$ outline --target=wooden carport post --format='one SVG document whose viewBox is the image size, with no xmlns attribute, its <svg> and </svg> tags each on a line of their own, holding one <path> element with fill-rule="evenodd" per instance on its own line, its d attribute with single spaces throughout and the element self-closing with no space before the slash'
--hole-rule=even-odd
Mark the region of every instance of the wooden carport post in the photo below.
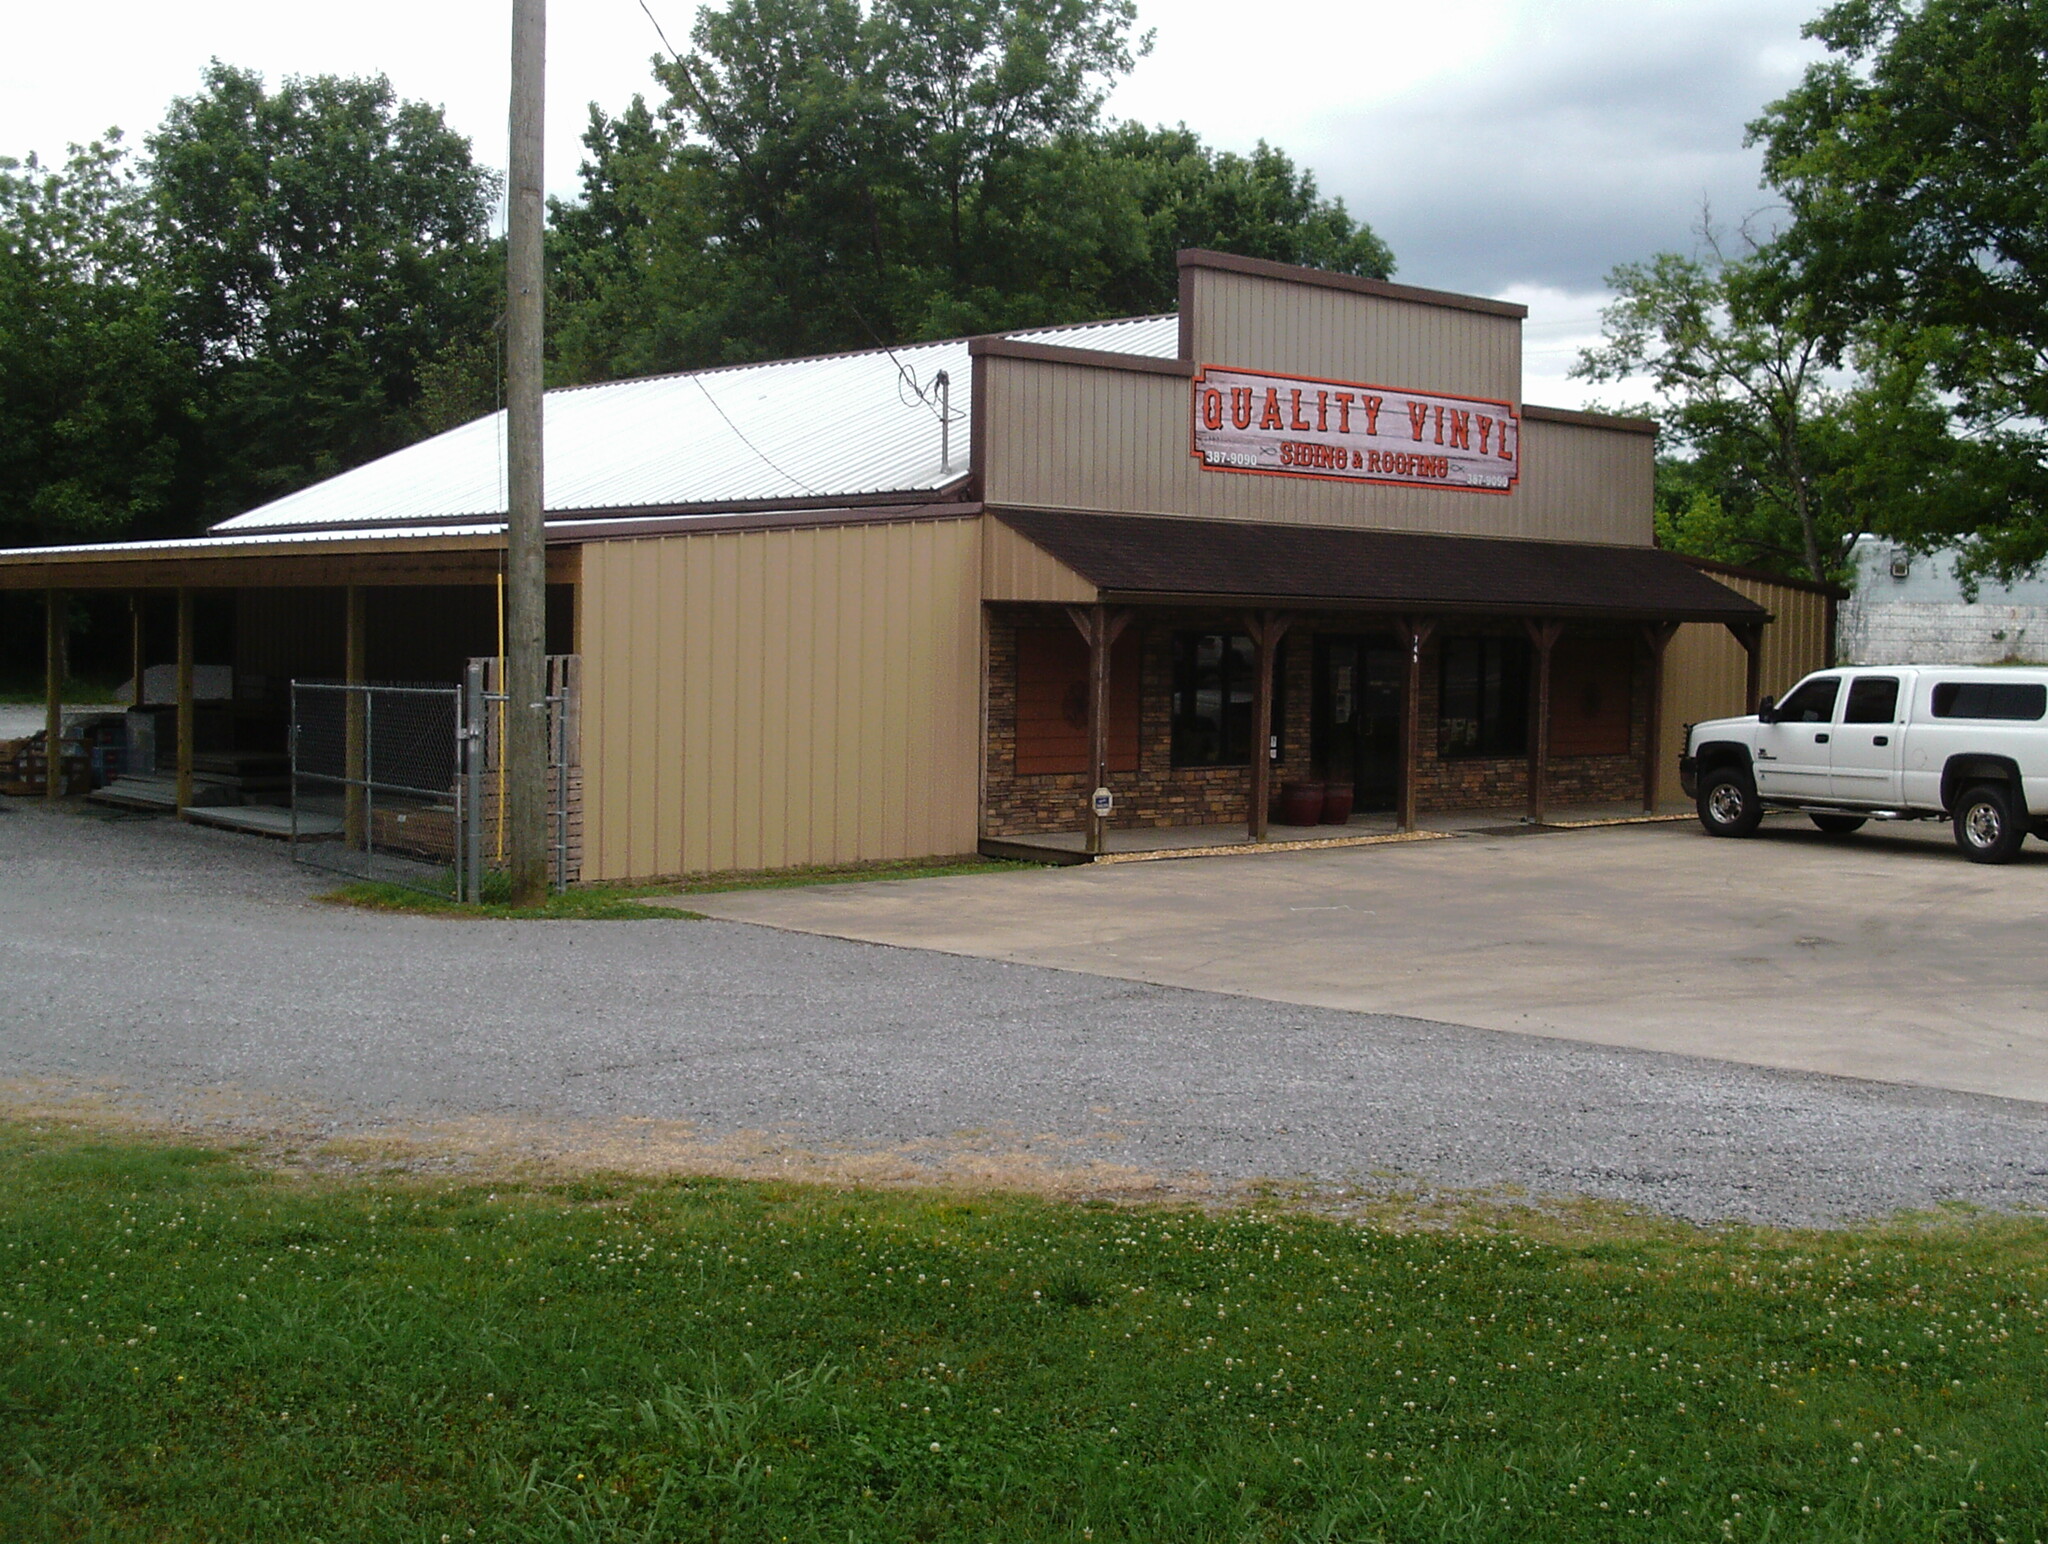
<svg viewBox="0 0 2048 1544">
<path fill-rule="evenodd" d="M 143 596 L 139 591 L 130 595 L 129 602 L 131 629 L 131 664 L 134 686 L 132 706 L 139 709 L 146 705 L 145 675 L 146 671 L 146 653 L 143 626 Z"/>
<path fill-rule="evenodd" d="M 1268 837 L 1271 767 L 1272 716 L 1274 664 L 1277 647 L 1291 625 L 1291 619 L 1274 611 L 1263 611 L 1246 615 L 1244 624 L 1257 652 L 1254 695 L 1248 821 L 1248 840 L 1263 843 Z"/>
<path fill-rule="evenodd" d="M 1725 625 L 1746 653 L 1745 692 L 1742 713 L 1746 715 L 1756 712 L 1760 701 L 1761 675 L 1761 650 L 1764 624 L 1758 622 L 1730 622 Z"/>
<path fill-rule="evenodd" d="M 1673 622 L 1656 622 L 1642 624 L 1642 637 L 1651 659 L 1643 780 L 1643 807 L 1646 814 L 1656 813 L 1659 781 L 1663 668 L 1665 651 L 1680 624 Z"/>
<path fill-rule="evenodd" d="M 195 727 L 193 593 L 189 587 L 180 587 L 176 594 L 176 760 L 175 806 L 181 820 L 192 801 Z"/>
<path fill-rule="evenodd" d="M 354 851 L 364 848 L 366 818 L 367 718 L 364 694 L 354 689 L 344 692 L 344 846 Z M 348 585 L 344 592 L 344 683 L 352 689 L 365 684 L 367 651 L 365 590 L 359 585 Z"/>
<path fill-rule="evenodd" d="M 1131 618 L 1131 612 L 1098 604 L 1088 607 L 1068 606 L 1067 613 L 1087 643 L 1090 653 L 1088 708 L 1090 782 L 1084 844 L 1086 853 L 1097 855 L 1104 851 L 1107 819 L 1094 809 L 1093 790 L 1108 787 L 1108 714 L 1112 648 Z"/>
<path fill-rule="evenodd" d="M 63 785 L 61 758 L 62 698 L 65 670 L 65 612 L 68 598 L 63 591 L 46 590 L 45 791 L 45 801 L 54 802 L 62 797 Z"/>
<path fill-rule="evenodd" d="M 1437 626 L 1435 619 L 1401 618 L 1396 625 L 1407 651 L 1408 657 L 1401 724 L 1400 749 L 1402 767 L 1398 809 L 1398 822 L 1402 830 L 1415 830 L 1417 769 L 1419 760 L 1421 665 L 1422 651 Z"/>
<path fill-rule="evenodd" d="M 1528 819 L 1532 825 L 1542 825 L 1546 816 L 1551 706 L 1551 666 L 1554 647 L 1563 630 L 1562 622 L 1524 619 L 1524 625 L 1536 656 L 1536 667 L 1532 684 L 1532 721 L 1529 737 L 1528 796 Z"/>
</svg>

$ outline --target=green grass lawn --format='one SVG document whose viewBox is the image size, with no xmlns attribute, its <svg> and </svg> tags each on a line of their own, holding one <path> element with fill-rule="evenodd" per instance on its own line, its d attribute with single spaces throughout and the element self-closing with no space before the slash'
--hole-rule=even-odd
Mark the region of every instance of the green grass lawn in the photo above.
<svg viewBox="0 0 2048 1544">
<path fill-rule="evenodd" d="M 1850 1233 L 1697 1232 L 1623 1220 L 1564 1229 L 1384 1230 L 1292 1215 L 1073 1207 L 1024 1199 L 684 1180 L 532 1184 L 274 1177 L 230 1156 L 0 1125 L 0 1537 L 10 1540 L 1145 1540 L 2032 1540 L 2048 1535 L 2048 1229 L 2036 1222 L 1958 1219 Z"/>
</svg>

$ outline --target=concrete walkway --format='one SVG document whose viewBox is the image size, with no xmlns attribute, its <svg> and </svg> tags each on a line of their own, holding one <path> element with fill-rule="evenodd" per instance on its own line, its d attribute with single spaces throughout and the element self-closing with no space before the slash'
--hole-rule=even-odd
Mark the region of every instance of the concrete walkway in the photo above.
<svg viewBox="0 0 2048 1544">
<path fill-rule="evenodd" d="M 2048 1102 L 2048 976 L 2040 946 L 2048 905 L 2048 847 L 2030 843 L 2016 864 L 1994 869 L 1964 862 L 1941 824 L 1873 826 L 1848 839 L 1822 837 L 1803 820 L 1775 818 L 1751 841 L 1713 841 L 1692 825 L 1661 824 L 1515 836 L 1479 835 L 1401 845 L 694 897 L 686 904 L 723 918 L 807 932 L 1323 1007 L 1414 1016 L 1484 1028 Z"/>
</svg>

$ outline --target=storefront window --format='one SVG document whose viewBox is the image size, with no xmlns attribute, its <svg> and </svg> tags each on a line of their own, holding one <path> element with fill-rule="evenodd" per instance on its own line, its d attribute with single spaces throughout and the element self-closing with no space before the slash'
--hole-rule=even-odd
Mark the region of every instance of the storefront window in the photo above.
<svg viewBox="0 0 2048 1544">
<path fill-rule="evenodd" d="M 1445 639 L 1441 651 L 1441 685 L 1439 701 L 1439 754 L 1443 757 L 1502 757 L 1526 754 L 1529 682 L 1529 655 L 1526 641 L 1512 638 L 1454 638 Z"/>
<path fill-rule="evenodd" d="M 1172 761 L 1174 766 L 1249 766 L 1258 656 L 1250 638 L 1246 635 L 1190 632 L 1175 634 L 1172 716 Z M 1276 652 L 1272 725 L 1276 748 L 1284 719 L 1284 642 Z"/>
</svg>

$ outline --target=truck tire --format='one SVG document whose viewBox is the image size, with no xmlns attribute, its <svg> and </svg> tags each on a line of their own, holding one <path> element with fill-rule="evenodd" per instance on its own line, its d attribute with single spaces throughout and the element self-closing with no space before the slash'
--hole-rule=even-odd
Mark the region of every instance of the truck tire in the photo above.
<svg viewBox="0 0 2048 1544">
<path fill-rule="evenodd" d="M 2011 795 L 2001 784 L 1985 783 L 1970 786 L 1957 801 L 1953 813 L 1953 826 L 1956 843 L 1965 856 L 1976 863 L 2006 864 L 2018 853 L 2028 829 L 2015 815 Z"/>
<path fill-rule="evenodd" d="M 1761 820 L 1763 811 L 1751 778 L 1744 769 L 1724 767 L 1710 773 L 1702 780 L 1696 804 L 1699 820 L 1709 835 L 1719 837 L 1746 837 L 1754 833 Z"/>
<path fill-rule="evenodd" d="M 1815 813 L 1809 816 L 1814 826 L 1825 835 L 1846 835 L 1856 831 L 1866 824 L 1866 817 Z"/>
</svg>

